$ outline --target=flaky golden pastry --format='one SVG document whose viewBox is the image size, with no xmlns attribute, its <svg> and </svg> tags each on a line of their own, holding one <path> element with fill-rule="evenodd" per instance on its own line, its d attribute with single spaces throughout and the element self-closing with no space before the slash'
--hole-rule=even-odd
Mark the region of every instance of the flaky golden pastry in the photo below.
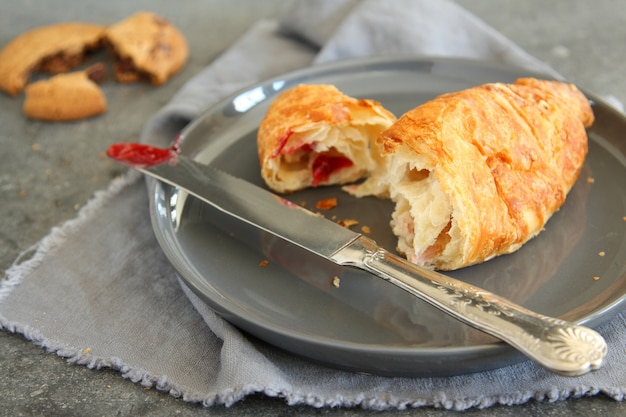
<svg viewBox="0 0 626 417">
<path fill-rule="evenodd" d="M 575 86 L 565 83 L 525 78 L 510 84 L 494 83 L 440 96 L 409 111 L 380 136 L 386 167 L 367 183 L 376 185 L 367 192 L 381 196 L 388 195 L 396 204 L 391 223 L 392 229 L 398 237 L 398 250 L 414 263 L 431 268 L 450 270 L 482 262 L 499 255 L 513 252 L 541 231 L 550 217 L 564 202 L 567 194 L 577 179 L 587 153 L 587 137 L 585 128 L 593 123 L 594 116 L 588 100 Z"/>
<path fill-rule="evenodd" d="M 270 106 L 259 127 L 257 138 L 262 177 L 271 189 L 278 192 L 287 193 L 313 186 L 350 183 L 371 174 L 376 167 L 380 166 L 379 160 L 382 149 L 374 149 L 377 136 L 395 121 L 395 116 L 383 108 L 381 104 L 373 100 L 358 99 L 347 96 L 331 85 L 299 85 L 279 95 Z"/>
</svg>

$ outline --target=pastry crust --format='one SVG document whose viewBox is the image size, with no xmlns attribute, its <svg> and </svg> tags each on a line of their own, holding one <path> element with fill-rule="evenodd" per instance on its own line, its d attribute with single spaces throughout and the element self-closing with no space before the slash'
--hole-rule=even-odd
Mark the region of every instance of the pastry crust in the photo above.
<svg viewBox="0 0 626 417">
<path fill-rule="evenodd" d="M 68 22 L 39 27 L 25 32 L 8 43 L 0 52 L 0 89 L 11 95 L 17 95 L 23 90 L 28 81 L 31 72 L 35 70 L 56 73 L 67 71 L 81 63 L 86 53 L 101 46 L 102 38 L 104 34 L 104 26 L 89 23 L 75 22 Z"/>
<path fill-rule="evenodd" d="M 499 255 L 513 252 L 541 231 L 550 217 L 564 202 L 567 194 L 577 179 L 587 153 L 587 137 L 585 128 L 593 123 L 594 116 L 588 100 L 576 87 L 570 84 L 526 78 L 511 84 L 494 83 L 440 96 L 406 113 L 380 137 L 384 150 L 387 166 L 374 182 L 378 187 L 369 193 L 380 195 L 388 194 L 396 204 L 391 223 L 394 232 L 398 237 L 398 250 L 414 263 L 431 268 L 451 270 L 482 262 Z"/>
<path fill-rule="evenodd" d="M 184 66 L 188 58 L 188 46 L 184 35 L 171 23 L 165 19 L 151 12 L 138 12 L 122 21 L 107 28 L 106 33 L 106 38 L 112 49 L 116 58 L 114 69 L 118 81 L 128 83 L 146 80 L 155 85 L 163 84 Z"/>
<path fill-rule="evenodd" d="M 361 100 L 347 96 L 333 86 L 316 84 L 297 86 L 279 95 L 270 106 L 259 127 L 257 139 L 262 178 L 273 191 L 287 193 L 314 186 L 351 183 L 371 174 L 379 165 L 381 148 L 377 147 L 375 139 L 396 120 L 395 116 L 383 108 L 381 104 L 373 100 Z"/>
<path fill-rule="evenodd" d="M 47 121 L 69 121 L 81 119 L 101 114 L 107 110 L 107 104 L 104 94 L 93 79 L 98 79 L 104 70 L 103 64 L 97 64 L 83 71 L 73 72 L 54 76 L 47 80 L 38 81 L 28 85 L 25 90 L 25 100 L 23 106 L 23 113 L 30 118 Z"/>
</svg>

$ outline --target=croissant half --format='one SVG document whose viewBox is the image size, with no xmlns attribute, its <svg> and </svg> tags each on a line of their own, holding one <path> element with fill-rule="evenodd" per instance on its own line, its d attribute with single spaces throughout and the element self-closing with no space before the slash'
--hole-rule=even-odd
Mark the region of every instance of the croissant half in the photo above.
<svg viewBox="0 0 626 417">
<path fill-rule="evenodd" d="M 331 85 L 298 85 L 279 95 L 270 106 L 259 127 L 257 142 L 262 176 L 268 187 L 277 192 L 287 193 L 314 186 L 351 183 L 371 174 L 376 167 L 381 166 L 379 161 L 382 148 L 374 150 L 377 136 L 397 119 L 374 100 L 361 100 L 347 96 Z"/>
<path fill-rule="evenodd" d="M 570 84 L 526 78 L 511 84 L 494 83 L 440 96 L 409 111 L 381 135 L 379 140 L 384 152 L 386 166 L 366 182 L 369 194 L 388 195 L 395 203 L 391 224 L 393 231 L 398 237 L 398 250 L 414 263 L 431 268 L 450 270 L 482 262 L 499 255 L 513 252 L 542 230 L 548 219 L 564 203 L 566 196 L 578 177 L 587 152 L 587 137 L 585 128 L 593 123 L 594 116 L 588 100 L 576 87 Z M 347 190 L 359 196 L 358 187 Z"/>
</svg>

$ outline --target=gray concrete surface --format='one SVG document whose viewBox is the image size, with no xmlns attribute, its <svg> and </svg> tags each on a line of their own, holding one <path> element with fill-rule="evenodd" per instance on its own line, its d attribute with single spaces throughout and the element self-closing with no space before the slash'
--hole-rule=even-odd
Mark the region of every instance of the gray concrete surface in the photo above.
<svg viewBox="0 0 626 417">
<path fill-rule="evenodd" d="M 147 118 L 162 106 L 183 83 L 213 59 L 259 17 L 277 15 L 290 0 L 164 1 L 26 0 L 22 1 L 0 0 L 0 47 L 23 31 L 35 26 L 74 19 L 114 22 L 139 9 L 151 10 L 167 17 L 184 31 L 190 42 L 191 60 L 182 73 L 161 88 L 139 85 L 104 87 L 111 107 L 106 115 L 89 121 L 67 124 L 52 124 L 27 121 L 20 112 L 22 99 L 0 94 L 0 265 L 4 271 L 20 253 L 47 234 L 50 228 L 74 217 L 77 211 L 97 190 L 104 189 L 120 168 L 97 156 L 112 142 L 136 138 Z M 109 371 L 95 371 L 72 365 L 15 335 L 0 331 L 0 416 L 110 416 L 115 415 L 160 416 L 164 415 L 271 416 L 315 415 L 322 416 L 453 416 L 457 412 L 427 408 L 390 412 L 371 412 L 358 409 L 315 409 L 303 406 L 288 407 L 281 400 L 252 396 L 230 408 L 219 407 L 207 409 L 134 384 Z M 626 16 L 622 0 L 526 0 L 458 0 L 462 4 L 534 55 L 547 62 L 575 83 L 600 95 L 611 95 L 626 103 Z M 626 405 L 601 396 L 551 403 L 532 402 L 514 407 L 499 406 L 484 410 L 471 410 L 463 414 L 469 416 L 617 416 L 626 414 Z"/>
</svg>

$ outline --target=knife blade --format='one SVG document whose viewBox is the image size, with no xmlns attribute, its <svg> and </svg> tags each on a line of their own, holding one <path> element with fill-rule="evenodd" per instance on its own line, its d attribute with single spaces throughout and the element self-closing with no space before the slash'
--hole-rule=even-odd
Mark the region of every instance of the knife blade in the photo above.
<svg viewBox="0 0 626 417">
<path fill-rule="evenodd" d="M 607 346 L 601 335 L 587 327 L 535 313 L 497 295 L 435 271 L 422 268 L 378 246 L 374 240 L 330 221 L 284 198 L 211 166 L 203 165 L 179 153 L 177 146 L 163 149 L 141 144 L 121 143 L 110 146 L 107 152 L 108 156 L 160 181 L 185 190 L 190 194 L 225 213 L 277 237 L 307 250 L 339 265 L 360 268 L 393 284 L 463 322 L 487 333 L 507 343 L 549 370 L 562 375 L 577 376 L 600 368 L 607 353 Z"/>
</svg>

